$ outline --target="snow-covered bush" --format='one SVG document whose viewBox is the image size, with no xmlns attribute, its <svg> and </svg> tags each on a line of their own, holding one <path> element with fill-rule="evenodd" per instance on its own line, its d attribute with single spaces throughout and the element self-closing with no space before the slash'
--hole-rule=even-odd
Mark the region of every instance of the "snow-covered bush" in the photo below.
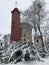
<svg viewBox="0 0 49 65">
<path fill-rule="evenodd" d="M 46 56 L 47 54 L 47 50 L 45 45 L 44 48 L 43 48 L 41 44 L 43 43 L 40 44 L 35 44 L 35 46 L 38 53 L 39 51 L 39 54 L 42 58 Z M 45 43 L 44 42 L 44 44 L 45 44 Z"/>
<path fill-rule="evenodd" d="M 14 63 L 18 63 L 16 62 L 23 61 L 34 60 L 38 58 L 40 59 L 38 55 L 39 55 L 39 53 L 36 48 L 33 44 L 33 43 L 27 41 L 23 41 L 23 43 L 22 41 L 20 45 L 20 42 L 16 43 L 18 42 L 13 42 L 10 46 L 10 48 L 11 52 L 9 58 L 10 56 L 9 61 L 9 62 Z M 38 52 L 38 53 L 37 54 L 37 52 Z"/>
<path fill-rule="evenodd" d="M 32 60 L 32 61 L 36 59 L 41 60 L 41 57 L 43 57 L 44 53 L 42 53 L 42 47 L 38 46 L 40 45 L 36 46 L 35 45 L 34 43 L 27 40 L 23 40 L 18 42 L 11 42 L 13 43 L 8 42 L 11 44 L 8 45 L 7 43 L 8 47 L 8 48 L 4 49 L 5 53 L 3 54 L 5 55 L 4 58 L 4 63 L 13 63 L 14 64 L 21 61 L 27 61 Z M 3 47 L 5 48 L 5 46 Z"/>
<path fill-rule="evenodd" d="M 30 55 L 28 51 L 26 49 L 26 52 L 24 56 L 25 61 L 31 60 L 30 59 Z"/>
<path fill-rule="evenodd" d="M 10 59 L 9 57 L 9 62 L 14 62 L 14 59 L 16 64 L 18 62 L 21 61 L 22 53 L 21 49 L 16 49 L 11 55 Z"/>
<path fill-rule="evenodd" d="M 3 48 L 3 43 L 0 43 L 0 63 L 4 63 L 5 53 L 4 46 Z"/>
</svg>

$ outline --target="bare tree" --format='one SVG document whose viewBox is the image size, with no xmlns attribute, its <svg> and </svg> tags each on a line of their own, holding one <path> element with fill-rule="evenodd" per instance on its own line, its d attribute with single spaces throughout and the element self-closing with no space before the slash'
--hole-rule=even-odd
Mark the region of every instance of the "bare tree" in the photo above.
<svg viewBox="0 0 49 65">
<path fill-rule="evenodd" d="M 32 4 L 29 9 L 26 10 L 23 14 L 23 21 L 31 23 L 34 28 L 35 32 L 36 35 L 37 31 L 37 28 L 41 36 L 42 43 L 42 47 L 44 47 L 43 37 L 41 29 L 41 27 L 40 27 L 43 22 L 46 22 L 43 20 L 45 20 L 47 13 L 46 11 L 45 13 L 45 6 L 44 8 L 45 4 L 45 1 L 43 0 L 37 0 L 39 1 L 35 0 Z"/>
<path fill-rule="evenodd" d="M 25 10 L 24 17 L 25 20 L 22 21 L 24 21 L 32 23 L 33 26 L 35 30 L 35 33 L 37 33 L 37 27 L 41 35 L 42 35 L 40 28 L 40 26 L 42 19 L 43 18 L 45 13 L 44 13 L 43 9 L 44 3 L 39 0 L 37 0 L 39 1 L 35 0 L 28 10 L 26 12 Z"/>
<path fill-rule="evenodd" d="M 38 0 L 35 0 L 33 4 L 34 5 L 35 13 L 36 17 L 37 15 L 37 21 L 36 19 L 37 25 L 37 27 L 40 33 L 42 42 L 42 46 L 44 47 L 43 39 L 41 30 L 40 25 L 42 23 L 41 19 L 42 20 L 44 16 L 44 7 L 43 9 L 44 5 L 44 2 L 40 0 L 36 1 Z"/>
</svg>

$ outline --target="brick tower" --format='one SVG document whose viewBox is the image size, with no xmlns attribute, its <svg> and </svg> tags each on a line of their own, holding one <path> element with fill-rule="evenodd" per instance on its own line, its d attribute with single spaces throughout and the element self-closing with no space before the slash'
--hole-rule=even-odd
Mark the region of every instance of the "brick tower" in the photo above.
<svg viewBox="0 0 49 65">
<path fill-rule="evenodd" d="M 10 41 L 12 42 L 13 41 L 17 41 L 17 42 L 21 40 L 21 36 L 22 32 L 20 20 L 20 12 L 17 8 L 13 8 L 15 9 L 11 12 L 12 14 L 12 19 L 11 30 L 11 34 Z"/>
</svg>

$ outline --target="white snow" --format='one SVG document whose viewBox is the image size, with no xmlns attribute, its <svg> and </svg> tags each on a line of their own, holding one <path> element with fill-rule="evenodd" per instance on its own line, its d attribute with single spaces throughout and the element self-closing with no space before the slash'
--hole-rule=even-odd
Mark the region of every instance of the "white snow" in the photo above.
<svg viewBox="0 0 49 65">
<path fill-rule="evenodd" d="M 19 62 L 16 64 L 5 64 L 8 65 L 49 65 L 49 57 L 45 57 L 47 58 L 43 58 L 43 63 L 42 61 L 34 60 L 36 61 L 31 61 Z M 2 65 L 1 63 L 0 65 Z"/>
<path fill-rule="evenodd" d="M 49 65 L 49 61 L 47 60 L 48 61 L 44 60 L 44 62 L 38 61 L 32 61 L 28 62 L 30 61 L 26 62 L 24 62 L 20 63 L 22 62 L 15 64 L 18 65 Z"/>
</svg>

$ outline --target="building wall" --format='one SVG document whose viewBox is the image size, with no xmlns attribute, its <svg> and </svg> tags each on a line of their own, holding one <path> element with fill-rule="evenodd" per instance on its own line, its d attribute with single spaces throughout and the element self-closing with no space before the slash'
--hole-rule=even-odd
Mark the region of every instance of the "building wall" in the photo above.
<svg viewBox="0 0 49 65">
<path fill-rule="evenodd" d="M 18 9 L 17 8 L 14 8 L 13 12 L 12 10 L 12 17 L 11 30 L 11 34 L 10 41 L 17 41 L 18 42 L 19 41 L 23 38 L 25 38 L 31 41 L 32 41 L 32 28 L 31 24 L 24 22 L 26 23 L 21 23 L 20 20 L 20 13 Z"/>
<path fill-rule="evenodd" d="M 11 41 L 17 41 L 17 42 L 21 40 L 22 32 L 22 30 L 20 20 L 20 13 L 17 8 L 16 9 L 15 8 L 13 12 L 12 10 L 12 18 L 11 31 Z"/>
<path fill-rule="evenodd" d="M 34 43 L 40 44 L 40 46 L 42 42 L 41 41 L 41 36 L 36 36 L 38 37 L 34 37 Z"/>
<path fill-rule="evenodd" d="M 22 23 L 22 38 L 25 38 L 31 41 L 32 41 L 32 30 L 31 25 L 30 25 L 27 23 Z"/>
</svg>

